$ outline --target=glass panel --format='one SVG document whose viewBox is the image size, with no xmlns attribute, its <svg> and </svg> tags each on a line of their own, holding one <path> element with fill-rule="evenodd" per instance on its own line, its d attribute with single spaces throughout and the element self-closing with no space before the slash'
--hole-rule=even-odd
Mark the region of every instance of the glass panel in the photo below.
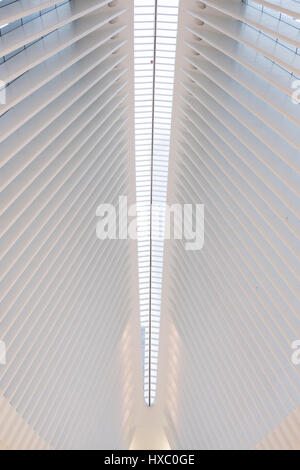
<svg viewBox="0 0 300 470">
<path fill-rule="evenodd" d="M 162 278 L 163 270 L 165 209 L 167 193 L 171 125 L 178 21 L 179 0 L 158 0 L 156 9 L 156 0 L 135 0 L 135 119 L 137 208 L 140 293 L 140 306 L 144 367 L 144 393 L 145 401 L 149 407 L 154 404 L 156 397 L 157 371 L 159 341 Z M 152 202 L 154 207 L 151 225 L 150 207 Z"/>
</svg>

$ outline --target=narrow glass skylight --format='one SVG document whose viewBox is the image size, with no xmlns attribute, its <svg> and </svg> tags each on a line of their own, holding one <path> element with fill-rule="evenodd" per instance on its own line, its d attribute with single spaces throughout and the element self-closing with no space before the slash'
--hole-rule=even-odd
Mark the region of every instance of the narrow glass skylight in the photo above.
<svg viewBox="0 0 300 470">
<path fill-rule="evenodd" d="M 168 173 L 175 67 L 179 0 L 134 0 L 135 16 L 135 117 L 137 206 L 140 297 L 140 310 L 144 352 L 144 393 L 145 401 L 149 407 L 154 404 L 156 396 L 159 344 L 161 298 L 163 265 L 165 209 L 167 195 Z"/>
</svg>

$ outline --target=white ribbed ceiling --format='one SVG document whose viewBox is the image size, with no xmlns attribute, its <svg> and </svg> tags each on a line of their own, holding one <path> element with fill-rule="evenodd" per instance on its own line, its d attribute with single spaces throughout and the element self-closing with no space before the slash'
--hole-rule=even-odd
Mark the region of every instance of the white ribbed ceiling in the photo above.
<svg viewBox="0 0 300 470">
<path fill-rule="evenodd" d="M 299 202 L 300 146 L 300 107 L 294 103 L 295 81 L 300 80 L 300 2 L 292 0 L 102 0 L 0 0 L 0 86 L 0 96 L 0 341 L 6 345 L 7 365 L 0 365 L 0 449 L 121 449 L 146 438 L 166 441 L 164 431 L 173 449 L 204 449 L 297 448 L 299 440 L 300 370 L 292 361 L 292 343 L 300 337 L 300 206 Z M 186 252 L 185 241 L 168 242 L 164 251 L 164 203 L 205 204 L 205 246 L 201 252 Z M 96 238 L 97 208 L 100 203 L 118 204 L 119 195 L 127 195 L 130 203 L 138 200 L 138 242 L 113 240 L 101 242 Z M 141 371 L 139 312 L 144 340 L 144 378 Z M 151 202 L 162 209 L 158 228 L 151 217 Z M 156 406 L 148 411 L 144 404 Z"/>
<path fill-rule="evenodd" d="M 72 0 L 65 2 L 25 0 L 0 3 L 0 80 L 6 83 L 6 102 L 0 105 L 0 339 L 6 343 L 7 364 L 0 367 L 0 441 L 8 448 L 27 448 L 92 449 L 129 447 L 133 435 L 138 404 L 142 402 L 142 380 L 139 346 L 137 279 L 137 254 L 130 241 L 99 241 L 96 236 L 96 209 L 101 202 L 117 205 L 119 195 L 127 195 L 130 201 L 135 201 L 134 160 L 128 157 L 134 153 L 134 142 L 129 123 L 133 121 L 133 84 L 131 72 L 133 68 L 133 10 L 126 0 Z"/>
<path fill-rule="evenodd" d="M 174 120 L 170 167 L 169 203 L 203 203 L 205 207 L 205 247 L 198 254 L 184 251 L 185 243 L 176 242 L 168 243 L 165 259 L 161 341 L 162 345 L 158 403 L 165 411 L 168 438 L 173 448 L 212 449 L 245 449 L 253 447 L 275 430 L 278 436 L 277 447 L 293 448 L 299 437 L 298 409 L 300 404 L 300 370 L 292 362 L 292 344 L 300 335 L 300 271 L 299 246 L 300 208 L 299 199 L 300 147 L 299 143 L 300 107 L 293 103 L 294 83 L 300 72 L 300 43 L 299 2 L 287 1 L 187 0 L 181 3 L 175 85 Z M 274 446 L 273 434 L 269 442 L 265 439 L 262 447 Z"/>
</svg>

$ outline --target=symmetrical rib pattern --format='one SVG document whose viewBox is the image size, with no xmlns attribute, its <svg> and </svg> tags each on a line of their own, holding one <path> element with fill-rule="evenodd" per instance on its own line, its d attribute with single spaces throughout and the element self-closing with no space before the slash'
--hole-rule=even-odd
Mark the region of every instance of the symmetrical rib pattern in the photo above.
<svg viewBox="0 0 300 470">
<path fill-rule="evenodd" d="M 101 202 L 117 205 L 119 195 L 127 195 L 134 200 L 133 162 L 128 156 L 134 153 L 128 122 L 133 120 L 133 107 L 128 97 L 133 77 L 132 7 L 128 1 L 71 0 L 66 2 L 26 0 L 0 3 L 1 50 L 0 81 L 7 83 L 5 101 L 0 106 L 0 264 L 0 339 L 7 344 L 7 366 L 0 366 L 0 394 L 8 411 L 7 404 L 18 413 L 8 420 L 7 413 L 0 413 L 0 438 L 9 448 L 35 448 L 36 440 L 20 423 L 26 423 L 45 444 L 55 448 L 121 448 L 129 445 L 133 428 L 134 407 L 138 382 L 133 376 L 138 370 L 137 350 L 131 351 L 138 335 L 138 321 L 136 300 L 137 296 L 136 260 L 127 241 L 99 241 L 96 236 L 96 209 Z"/>
<path fill-rule="evenodd" d="M 281 424 L 300 405 L 300 369 L 292 363 L 292 343 L 300 337 L 299 191 L 300 185 L 300 107 L 292 102 L 295 82 L 300 74 L 300 22 L 300 5 L 292 1 L 267 1 L 209 0 L 205 1 L 187 0 L 181 4 L 179 45 L 177 55 L 178 68 L 175 83 L 175 111 L 169 203 L 200 203 L 205 205 L 205 247 L 200 253 L 186 252 L 184 243 L 176 242 L 169 245 L 166 257 L 163 314 L 167 317 L 162 332 L 162 343 L 168 336 L 169 346 L 164 350 L 161 380 L 166 383 L 159 398 L 166 408 L 168 437 L 174 448 L 208 448 L 213 449 L 252 448 Z M 281 430 L 282 445 L 295 442 L 297 430 L 288 419 Z"/>
</svg>

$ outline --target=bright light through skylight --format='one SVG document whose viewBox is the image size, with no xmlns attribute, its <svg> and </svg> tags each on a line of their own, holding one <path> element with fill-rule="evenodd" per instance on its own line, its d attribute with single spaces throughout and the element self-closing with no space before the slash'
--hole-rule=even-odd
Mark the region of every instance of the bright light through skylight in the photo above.
<svg viewBox="0 0 300 470">
<path fill-rule="evenodd" d="M 164 232 L 164 210 L 167 194 L 168 172 L 175 66 L 179 0 L 157 0 L 157 11 L 155 0 L 135 0 L 135 124 L 136 146 L 136 168 L 139 268 L 140 288 L 140 309 L 144 346 L 144 389 L 145 401 L 149 406 L 154 404 L 156 395 L 159 342 L 162 277 L 163 270 Z M 158 230 L 151 228 L 151 200 L 153 205 L 160 208 L 160 222 Z"/>
</svg>

